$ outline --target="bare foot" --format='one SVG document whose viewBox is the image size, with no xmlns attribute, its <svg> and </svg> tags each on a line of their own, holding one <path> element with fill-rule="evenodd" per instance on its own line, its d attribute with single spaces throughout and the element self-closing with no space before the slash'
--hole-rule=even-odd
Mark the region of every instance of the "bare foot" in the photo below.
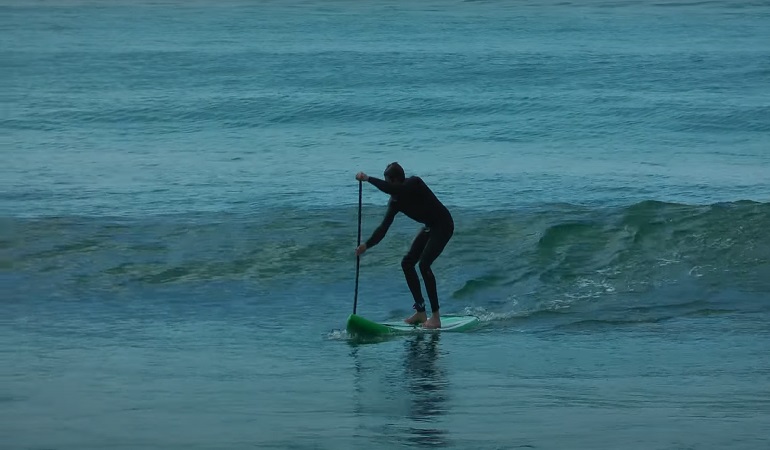
<svg viewBox="0 0 770 450">
<path fill-rule="evenodd" d="M 431 318 L 426 321 L 423 326 L 425 328 L 434 329 L 441 328 L 441 323 L 440 318 L 438 314 L 434 314 Z"/>
<path fill-rule="evenodd" d="M 425 312 L 416 312 L 410 317 L 404 320 L 407 324 L 413 325 L 421 323 L 426 321 L 427 319 L 427 313 Z"/>
</svg>

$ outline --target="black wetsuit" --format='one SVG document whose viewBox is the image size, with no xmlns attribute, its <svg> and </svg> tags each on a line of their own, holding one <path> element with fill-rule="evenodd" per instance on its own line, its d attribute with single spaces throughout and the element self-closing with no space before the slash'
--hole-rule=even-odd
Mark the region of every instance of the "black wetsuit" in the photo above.
<svg viewBox="0 0 770 450">
<path fill-rule="evenodd" d="M 430 266 L 441 253 L 454 233 L 454 222 L 449 210 L 442 204 L 421 178 L 413 175 L 400 184 L 391 183 L 374 177 L 369 177 L 368 181 L 383 192 L 391 195 L 387 210 L 382 222 L 365 243 L 367 248 L 373 247 L 383 239 L 397 213 L 401 212 L 410 218 L 424 225 L 415 238 L 410 249 L 402 260 L 402 266 L 408 286 L 415 300 L 414 308 L 418 311 L 425 311 L 425 306 L 415 266 L 419 260 L 419 268 L 426 286 L 426 290 L 433 312 L 438 312 L 439 306 L 435 277 Z"/>
</svg>

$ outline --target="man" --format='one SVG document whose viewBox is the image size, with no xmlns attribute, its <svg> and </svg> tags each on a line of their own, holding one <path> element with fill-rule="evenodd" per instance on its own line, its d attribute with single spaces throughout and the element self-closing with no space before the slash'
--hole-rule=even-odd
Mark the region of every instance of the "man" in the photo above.
<svg viewBox="0 0 770 450">
<path fill-rule="evenodd" d="M 368 176 L 360 171 L 356 176 L 356 180 L 369 182 L 383 192 L 391 195 L 386 213 L 381 223 L 374 231 L 370 238 L 360 245 L 356 250 L 356 255 L 361 255 L 368 249 L 378 244 L 385 236 L 397 213 L 401 212 L 423 225 L 401 263 L 408 286 L 414 299 L 413 308 L 417 311 L 404 321 L 409 324 L 423 323 L 425 328 L 441 328 L 439 304 L 435 277 L 430 266 L 441 253 L 454 233 L 454 222 L 449 210 L 441 203 L 420 177 L 416 176 L 405 177 L 404 169 L 395 161 L 387 166 L 384 172 L 384 180 Z M 428 320 L 419 280 L 415 267 L 418 262 L 432 310 L 432 317 Z"/>
</svg>

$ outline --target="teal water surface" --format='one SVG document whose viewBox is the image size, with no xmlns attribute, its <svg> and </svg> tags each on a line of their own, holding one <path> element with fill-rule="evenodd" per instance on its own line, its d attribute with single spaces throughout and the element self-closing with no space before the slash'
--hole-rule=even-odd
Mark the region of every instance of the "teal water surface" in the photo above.
<svg viewBox="0 0 770 450">
<path fill-rule="evenodd" d="M 3 161 L 0 178 L 0 447 L 12 449 L 380 449 L 424 447 L 467 449 L 759 449 L 768 447 L 770 347 L 770 153 L 770 5 L 761 1 L 430 1 L 174 1 L 0 2 Z M 422 177 L 453 212 L 456 234 L 434 266 L 443 312 L 479 315 L 483 326 L 470 333 L 408 336 L 371 343 L 350 338 L 343 330 L 354 299 L 359 169 L 378 176 L 391 160 Z M 374 320 L 397 320 L 411 313 L 412 302 L 399 263 L 419 227 L 400 215 L 382 243 L 361 258 L 357 312 Z M 362 233 L 367 238 L 383 215 L 387 197 L 368 184 L 363 186 Z"/>
</svg>

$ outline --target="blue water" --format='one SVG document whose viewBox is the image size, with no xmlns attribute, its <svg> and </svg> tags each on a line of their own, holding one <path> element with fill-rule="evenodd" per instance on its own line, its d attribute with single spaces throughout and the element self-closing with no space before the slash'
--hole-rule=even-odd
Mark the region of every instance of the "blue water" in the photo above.
<svg viewBox="0 0 770 450">
<path fill-rule="evenodd" d="M 769 446 L 770 400 L 770 237 L 770 4 L 762 1 L 420 1 L 143 1 L 139 2 L 68 1 L 0 2 L 1 111 L 0 222 L 0 448 L 17 449 L 283 449 L 400 448 L 761 449 Z M 456 234 L 434 266 L 443 311 L 477 314 L 483 326 L 470 333 L 412 336 L 372 343 L 351 338 L 343 330 L 354 296 L 359 170 L 378 176 L 391 160 L 424 179 L 455 215 Z M 362 257 L 357 312 L 378 321 L 409 315 L 412 302 L 398 264 L 418 228 L 401 215 L 381 244 Z M 387 197 L 367 184 L 363 190 L 362 233 L 367 238 L 383 215 Z"/>
</svg>

